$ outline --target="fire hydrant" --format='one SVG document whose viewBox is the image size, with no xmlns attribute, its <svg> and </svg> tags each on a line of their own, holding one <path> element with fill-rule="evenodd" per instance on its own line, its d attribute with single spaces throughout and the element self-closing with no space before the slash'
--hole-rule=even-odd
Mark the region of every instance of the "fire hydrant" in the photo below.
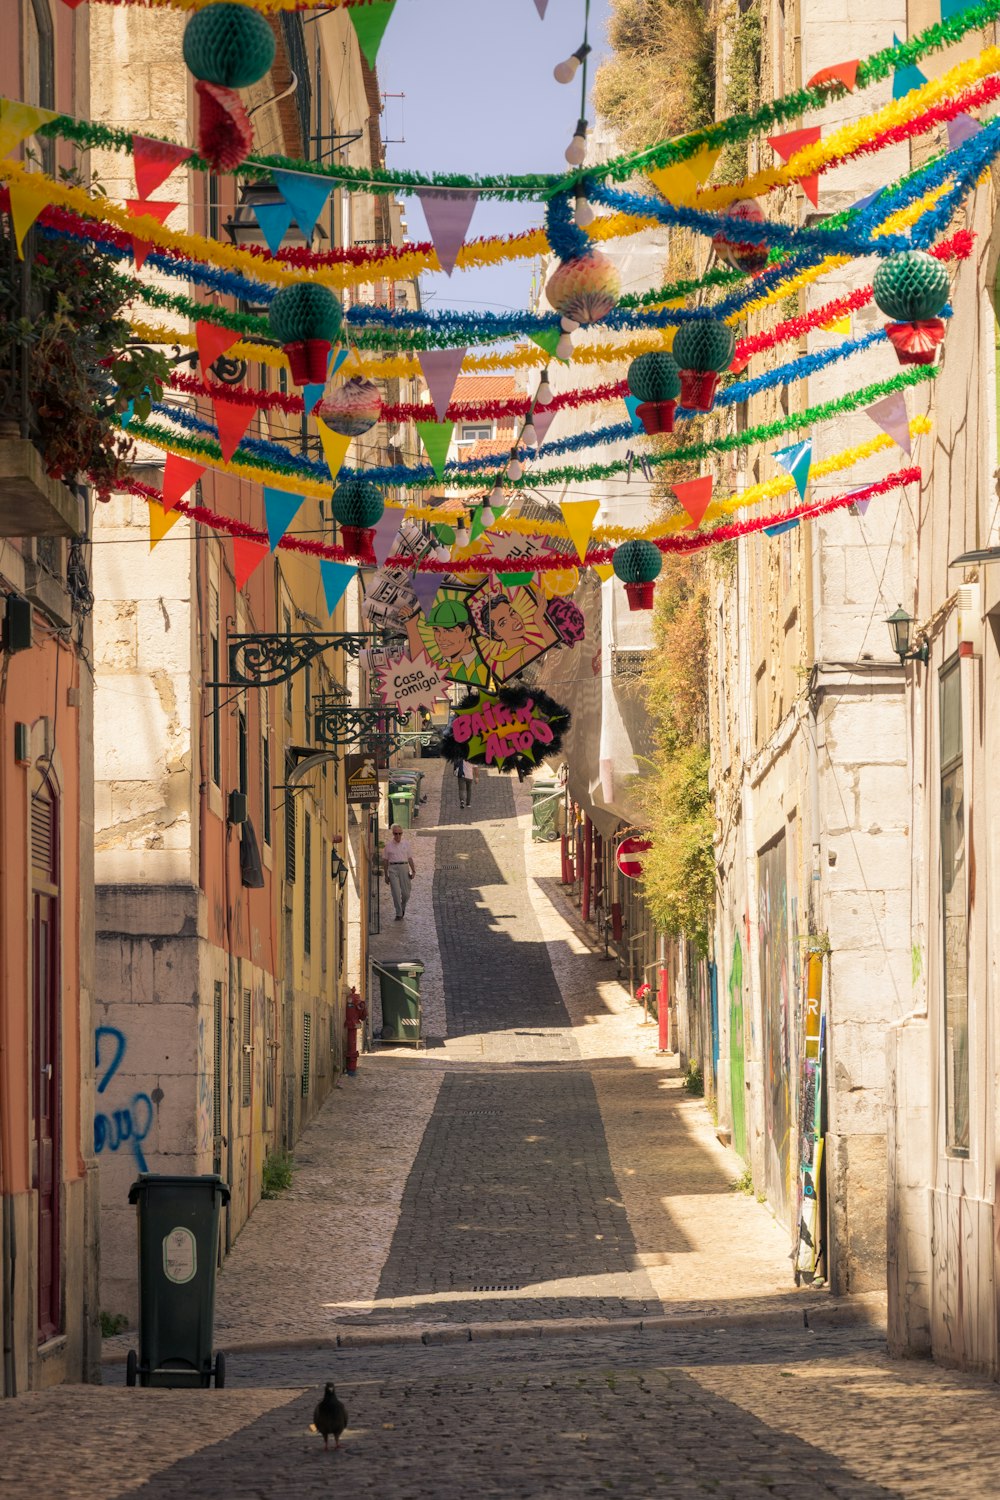
<svg viewBox="0 0 1000 1500">
<path fill-rule="evenodd" d="M 359 1028 L 367 1018 L 367 1005 L 352 985 L 345 1010 L 345 1059 L 347 1076 L 354 1076 L 356 1072 L 359 1052 L 358 1045 L 358 1034 Z"/>
</svg>

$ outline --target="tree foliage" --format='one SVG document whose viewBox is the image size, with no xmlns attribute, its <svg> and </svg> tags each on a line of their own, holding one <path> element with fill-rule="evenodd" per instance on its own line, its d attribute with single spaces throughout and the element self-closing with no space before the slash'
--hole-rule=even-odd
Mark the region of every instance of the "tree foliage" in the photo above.
<svg viewBox="0 0 1000 1500">
<path fill-rule="evenodd" d="M 714 36 L 699 0 L 612 0 L 608 36 L 614 53 L 597 72 L 595 90 L 597 111 L 610 123 L 625 149 L 635 150 L 709 122 L 714 114 Z"/>
</svg>

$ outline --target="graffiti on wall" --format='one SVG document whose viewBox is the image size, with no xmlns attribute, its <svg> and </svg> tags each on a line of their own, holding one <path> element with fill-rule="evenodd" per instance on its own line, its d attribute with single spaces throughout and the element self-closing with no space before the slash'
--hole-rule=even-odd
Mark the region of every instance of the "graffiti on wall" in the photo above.
<svg viewBox="0 0 1000 1500">
<path fill-rule="evenodd" d="M 788 1220 L 792 1210 L 791 1187 L 791 1003 L 788 908 L 785 838 L 783 834 L 758 856 L 759 923 L 759 956 L 762 1005 L 764 1089 L 766 1139 L 767 1193 L 777 1215 Z"/>
<path fill-rule="evenodd" d="M 120 1107 L 94 1113 L 94 1152 L 99 1156 L 106 1151 L 116 1153 L 124 1147 L 132 1151 L 139 1172 L 149 1171 L 141 1145 L 152 1127 L 154 1112 L 153 1100 L 144 1092 L 135 1092 L 128 1102 Z M 117 1027 L 97 1026 L 95 1033 L 95 1064 L 97 1079 L 96 1089 L 98 1096 L 103 1096 L 119 1072 L 127 1050 L 125 1034 Z"/>
</svg>

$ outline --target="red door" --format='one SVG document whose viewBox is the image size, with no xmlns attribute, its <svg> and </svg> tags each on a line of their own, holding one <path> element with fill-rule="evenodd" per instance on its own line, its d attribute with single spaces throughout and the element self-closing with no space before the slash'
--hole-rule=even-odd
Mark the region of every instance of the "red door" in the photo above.
<svg viewBox="0 0 1000 1500">
<path fill-rule="evenodd" d="M 38 1342 L 52 1338 L 61 1328 L 60 1246 L 59 1241 L 59 1019 L 57 803 L 48 783 L 44 781 L 32 796 L 32 873 L 33 919 L 32 933 L 33 1087 L 33 1184 L 37 1193 L 38 1295 Z"/>
</svg>

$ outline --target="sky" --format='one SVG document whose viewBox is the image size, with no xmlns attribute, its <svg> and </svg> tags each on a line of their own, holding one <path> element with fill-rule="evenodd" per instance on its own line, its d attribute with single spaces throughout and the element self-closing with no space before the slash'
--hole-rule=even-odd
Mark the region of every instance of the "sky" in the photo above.
<svg viewBox="0 0 1000 1500">
<path fill-rule="evenodd" d="M 556 83 L 551 70 L 579 46 L 584 34 L 585 0 L 549 0 L 545 20 L 538 17 L 534 0 L 398 0 L 378 54 L 378 75 L 384 95 L 405 94 L 404 99 L 387 98 L 381 125 L 389 168 L 476 173 L 560 172 L 566 169 L 564 154 L 579 118 L 580 74 L 569 86 Z M 421 277 L 421 289 L 426 309 L 525 309 L 529 302 L 533 267 L 531 261 L 516 261 L 497 266 Z M 540 204 L 479 201 L 466 238 L 513 233 L 542 223 L 544 213 Z M 590 79 L 607 50 L 606 33 L 610 0 L 590 0 Z M 418 198 L 405 199 L 409 237 L 417 241 L 429 238 Z"/>
</svg>

